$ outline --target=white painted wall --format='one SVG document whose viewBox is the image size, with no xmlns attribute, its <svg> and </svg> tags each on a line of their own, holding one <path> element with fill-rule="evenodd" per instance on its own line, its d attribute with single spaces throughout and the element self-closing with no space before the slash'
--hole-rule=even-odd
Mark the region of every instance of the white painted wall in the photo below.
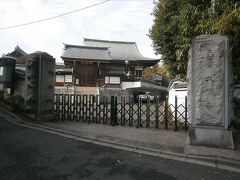
<svg viewBox="0 0 240 180">
<path fill-rule="evenodd" d="M 161 90 L 167 92 L 167 88 L 165 87 L 160 86 L 146 82 L 138 81 L 134 82 L 122 82 L 121 85 L 122 89 L 135 88 L 141 88 L 139 87 L 149 88 L 157 90 Z"/>
<path fill-rule="evenodd" d="M 187 95 L 187 88 L 183 88 L 179 89 L 171 89 L 169 92 L 169 104 L 171 104 L 175 105 L 175 96 L 177 96 L 177 103 L 178 105 L 183 104 L 181 105 L 185 106 L 185 98 Z"/>
<path fill-rule="evenodd" d="M 177 107 L 179 107 L 178 109 L 179 113 L 178 111 L 178 116 L 183 113 L 183 117 L 184 116 L 185 106 L 186 106 L 185 102 L 185 98 L 187 95 L 187 88 L 173 88 L 173 87 L 172 85 L 169 89 L 169 94 L 168 101 L 169 105 L 171 104 L 174 106 L 170 106 L 172 111 L 173 112 L 174 112 L 175 108 L 175 96 L 177 96 Z M 173 113 L 173 117 L 175 117 L 174 114 L 175 113 Z M 180 120 L 183 122 L 184 120 L 185 119 Z"/>
<path fill-rule="evenodd" d="M 105 83 L 110 84 L 120 84 L 120 77 L 112 76 L 105 76 Z"/>
<path fill-rule="evenodd" d="M 141 82 L 139 81 L 137 82 L 122 82 L 122 83 L 121 86 L 122 84 L 122 89 L 132 88 L 141 87 Z"/>
</svg>

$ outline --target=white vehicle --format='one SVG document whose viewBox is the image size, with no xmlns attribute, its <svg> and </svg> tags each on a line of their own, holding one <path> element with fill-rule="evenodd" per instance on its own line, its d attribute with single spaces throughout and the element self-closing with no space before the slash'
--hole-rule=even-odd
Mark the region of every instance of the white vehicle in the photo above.
<svg viewBox="0 0 240 180">
<path fill-rule="evenodd" d="M 152 101 L 154 101 L 154 96 L 149 92 L 145 92 L 144 94 L 140 94 L 136 97 L 138 97 L 138 99 L 140 99 L 144 102 L 146 102 L 149 98 L 150 103 Z"/>
</svg>

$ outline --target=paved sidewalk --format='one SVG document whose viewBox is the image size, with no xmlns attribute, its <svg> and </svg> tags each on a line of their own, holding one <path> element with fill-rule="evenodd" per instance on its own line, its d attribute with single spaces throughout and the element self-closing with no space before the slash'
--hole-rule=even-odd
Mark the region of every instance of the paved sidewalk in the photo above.
<svg viewBox="0 0 240 180">
<path fill-rule="evenodd" d="M 121 126 L 114 126 L 99 124 L 91 124 L 76 122 L 59 122 L 55 123 L 44 123 L 46 126 L 71 132 L 76 133 L 84 137 L 97 139 L 99 140 L 112 141 L 118 143 L 129 145 L 133 145 L 137 148 L 143 147 L 148 148 L 159 150 L 159 149 L 164 150 L 169 150 L 173 152 L 180 153 L 184 153 L 184 149 L 186 136 L 186 132 L 178 132 L 155 129 L 137 128 L 133 127 Z"/>
<path fill-rule="evenodd" d="M 221 157 L 240 161 L 240 152 L 227 149 L 213 148 L 206 147 L 202 146 L 195 146 L 187 145 L 186 142 L 187 132 L 183 131 L 177 131 L 175 132 L 171 130 L 156 129 L 138 128 L 122 126 L 113 126 L 98 124 L 91 124 L 76 122 L 66 122 L 48 123 L 43 123 L 45 126 L 73 133 L 78 134 L 83 137 L 115 142 L 116 143 L 127 145 L 132 145 L 136 148 L 147 148 L 164 151 L 169 151 L 175 153 L 194 155 L 208 156 L 217 157 Z"/>
<path fill-rule="evenodd" d="M 45 122 L 35 123 L 24 121 L 24 118 L 20 118 L 4 109 L 5 115 L 10 113 L 12 117 L 11 120 L 24 126 L 31 127 L 37 127 L 37 129 L 46 129 L 60 135 L 67 134 L 67 137 L 73 138 L 78 137 L 82 140 L 85 140 L 92 143 L 110 146 L 116 148 L 125 149 L 129 151 L 134 151 L 147 154 L 178 160 L 210 166 L 233 171 L 240 172 L 240 152 L 226 149 L 204 147 L 202 146 L 191 146 L 186 144 L 186 140 L 187 132 L 183 131 L 179 131 L 175 132 L 171 130 L 155 129 L 138 128 L 123 126 L 112 126 L 100 124 L 89 124 L 85 123 L 64 121 L 65 122 Z M 4 116 L 2 107 L 0 109 L 0 115 Z M 19 123 L 22 119 L 23 123 Z"/>
</svg>

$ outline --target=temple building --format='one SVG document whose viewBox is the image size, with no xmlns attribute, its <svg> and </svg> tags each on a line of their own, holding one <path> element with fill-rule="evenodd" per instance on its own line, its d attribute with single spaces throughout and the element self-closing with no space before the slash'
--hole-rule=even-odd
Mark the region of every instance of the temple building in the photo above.
<svg viewBox="0 0 240 180">
<path fill-rule="evenodd" d="M 83 45 L 76 45 L 64 44 L 64 48 L 63 53 L 61 57 L 65 65 L 73 68 L 73 85 L 79 87 L 102 87 L 126 89 L 133 92 L 129 94 L 132 94 L 138 91 L 154 90 L 159 92 L 159 90 L 167 92 L 167 88 L 162 86 L 145 82 L 142 80 L 143 70 L 144 68 L 152 66 L 158 63 L 160 59 L 155 59 L 142 56 L 138 49 L 136 42 L 113 41 L 92 39 L 84 38 Z"/>
</svg>

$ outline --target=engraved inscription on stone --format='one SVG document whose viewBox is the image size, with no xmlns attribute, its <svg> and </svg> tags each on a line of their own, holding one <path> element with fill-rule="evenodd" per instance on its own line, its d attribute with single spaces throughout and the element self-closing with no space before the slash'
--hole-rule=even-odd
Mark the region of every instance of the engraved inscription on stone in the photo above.
<svg viewBox="0 0 240 180">
<path fill-rule="evenodd" d="M 225 65 L 226 57 L 225 53 L 227 53 L 226 48 L 226 39 L 216 35 L 214 36 L 201 36 L 195 40 L 189 54 L 188 81 L 189 99 L 189 103 L 190 117 L 192 121 L 193 125 L 215 126 L 219 126 L 224 127 L 225 123 L 225 82 Z"/>
</svg>

